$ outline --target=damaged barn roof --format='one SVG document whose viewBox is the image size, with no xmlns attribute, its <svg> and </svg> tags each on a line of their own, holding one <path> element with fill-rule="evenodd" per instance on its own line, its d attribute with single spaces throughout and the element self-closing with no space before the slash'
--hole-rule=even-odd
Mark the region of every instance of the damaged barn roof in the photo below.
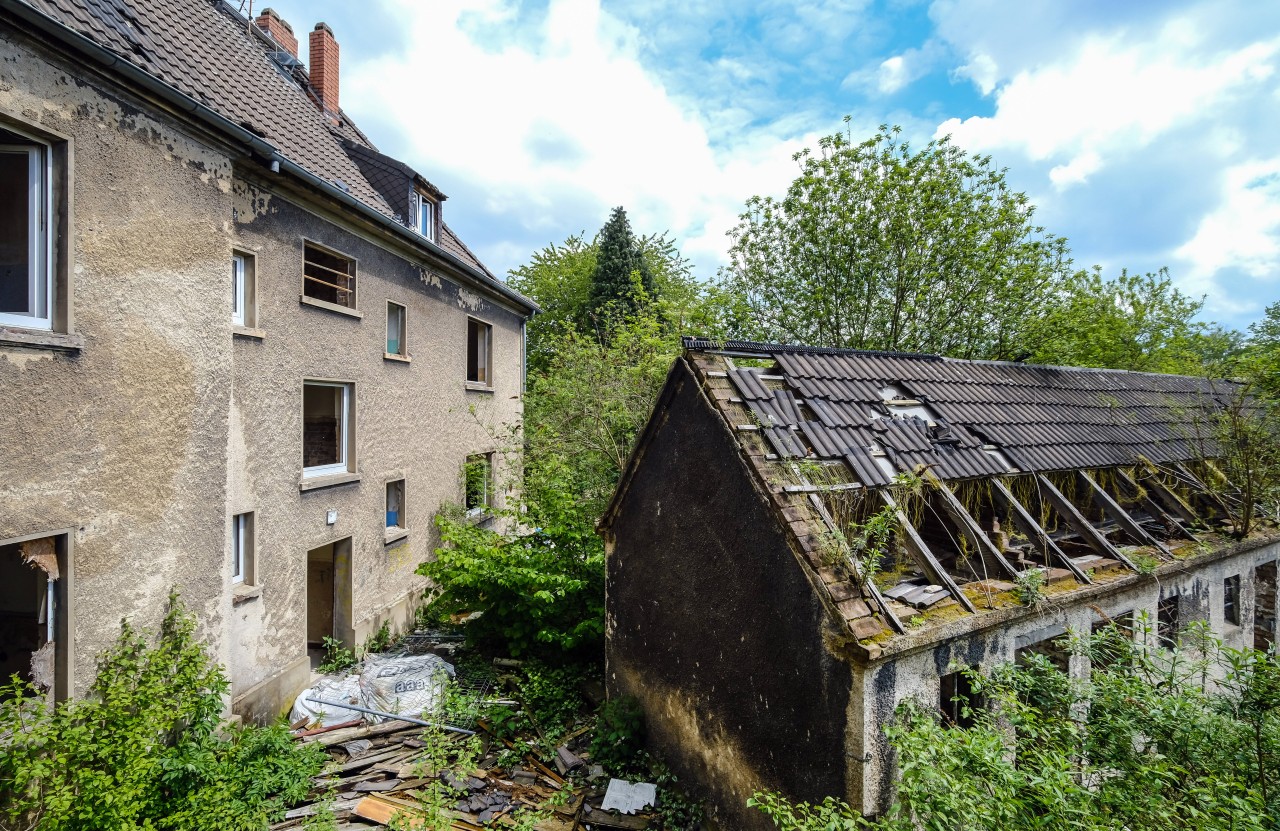
<svg viewBox="0 0 1280 831">
<path fill-rule="evenodd" d="M 1048 593 L 1089 592 L 1204 552 L 1217 522 L 1229 517 L 1232 490 L 1212 460 L 1218 455 L 1208 424 L 1241 391 L 1235 383 L 1183 376 L 952 359 L 925 355 L 684 339 L 684 361 L 737 441 L 744 459 L 833 607 L 870 656 L 942 636 L 994 615 L 1018 614 L 1023 598 L 1018 588 L 1034 570 Z M 865 531 L 876 516 L 889 518 L 893 531 L 886 537 L 872 540 Z M 628 482 L 630 466 L 602 526 L 608 526 Z M 630 465 L 644 456 L 643 435 Z"/>
</svg>

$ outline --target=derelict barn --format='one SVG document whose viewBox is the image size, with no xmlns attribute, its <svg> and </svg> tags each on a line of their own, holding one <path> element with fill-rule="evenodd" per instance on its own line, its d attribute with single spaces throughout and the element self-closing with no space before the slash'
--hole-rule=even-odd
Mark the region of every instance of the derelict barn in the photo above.
<svg viewBox="0 0 1280 831">
<path fill-rule="evenodd" d="M 895 763 L 880 728 L 908 695 L 947 709 L 956 692 L 957 666 L 989 666 L 1041 651 L 1074 676 L 1088 673 L 1088 660 L 1053 647 L 1059 636 L 1146 613 L 1164 643 L 1191 620 L 1207 620 L 1231 647 L 1268 647 L 1276 636 L 1276 567 L 1280 538 L 1269 525 L 1238 541 L 1224 532 L 1237 505 L 1217 465 L 1205 418 L 1237 393 L 1232 385 L 1188 377 L 687 339 L 601 525 L 607 547 L 607 674 L 612 694 L 638 697 L 648 720 L 650 741 L 710 794 L 718 815 L 733 827 L 771 827 L 744 803 L 759 788 L 779 789 L 796 800 L 838 795 L 868 813 L 886 807 Z M 860 528 L 879 514 L 885 535 L 867 545 Z M 1030 579 L 1044 583 L 1024 605 Z"/>
</svg>

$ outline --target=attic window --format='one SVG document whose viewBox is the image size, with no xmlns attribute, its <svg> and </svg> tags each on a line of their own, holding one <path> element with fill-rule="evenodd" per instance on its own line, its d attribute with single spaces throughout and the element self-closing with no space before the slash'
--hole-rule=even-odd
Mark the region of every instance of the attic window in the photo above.
<svg viewBox="0 0 1280 831">
<path fill-rule="evenodd" d="M 414 229 L 433 243 L 437 241 L 438 203 L 430 197 L 420 192 L 416 192 L 413 199 L 414 205 Z"/>
</svg>

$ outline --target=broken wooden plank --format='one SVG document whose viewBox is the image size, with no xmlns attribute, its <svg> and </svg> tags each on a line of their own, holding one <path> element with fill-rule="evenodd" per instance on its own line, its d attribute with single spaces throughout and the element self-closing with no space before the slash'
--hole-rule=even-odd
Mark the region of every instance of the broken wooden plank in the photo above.
<svg viewBox="0 0 1280 831">
<path fill-rule="evenodd" d="M 1043 474 L 1036 473 L 1036 479 L 1042 492 L 1071 528 L 1099 555 L 1122 562 L 1130 569 L 1137 572 L 1136 566 L 1116 548 L 1110 542 L 1101 532 L 1097 530 L 1066 496 L 1059 491 Z"/>
<path fill-rule="evenodd" d="M 926 470 L 924 476 L 941 499 L 944 514 L 950 518 L 954 526 L 979 550 L 994 558 L 1010 577 L 1015 579 L 1021 574 L 994 545 L 948 485 L 930 470 Z"/>
<path fill-rule="evenodd" d="M 1153 547 L 1167 557 L 1172 559 L 1172 551 L 1163 543 L 1152 536 L 1133 519 L 1097 482 L 1093 477 L 1083 470 L 1077 470 L 1077 477 L 1091 489 L 1093 498 L 1106 515 L 1110 516 L 1137 544 Z"/>
<path fill-rule="evenodd" d="M 978 613 L 970 599 L 963 593 L 950 575 L 944 570 L 891 494 L 886 490 L 880 489 L 879 493 L 883 502 L 894 511 L 903 534 L 906 545 L 920 566 L 934 583 L 945 587 L 948 591 L 967 612 L 974 614 Z"/>
<path fill-rule="evenodd" d="M 993 476 L 991 480 L 995 492 L 1010 510 L 1010 517 L 1019 530 L 1030 539 L 1036 540 L 1045 554 L 1046 560 L 1055 559 L 1066 567 L 1082 585 L 1093 582 L 1078 565 L 1060 549 L 1001 479 Z"/>
</svg>

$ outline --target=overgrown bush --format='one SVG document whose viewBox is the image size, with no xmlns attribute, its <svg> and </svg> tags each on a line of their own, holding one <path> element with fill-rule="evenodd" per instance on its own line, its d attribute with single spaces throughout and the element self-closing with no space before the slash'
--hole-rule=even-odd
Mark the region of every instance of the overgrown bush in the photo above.
<svg viewBox="0 0 1280 831">
<path fill-rule="evenodd" d="M 596 727 L 591 746 L 591 758 L 613 774 L 624 774 L 630 771 L 641 757 L 645 741 L 645 727 L 643 715 L 639 702 L 634 697 L 620 697 L 607 700 L 599 710 Z"/>
<path fill-rule="evenodd" d="M 195 622 L 174 594 L 155 643 L 124 620 L 118 642 L 99 658 L 97 675 L 87 698 L 47 707 L 43 695 L 15 678 L 0 694 L 0 828 L 57 831 L 139 828 L 170 829 L 263 829 L 290 804 L 304 798 L 323 763 L 323 751 L 294 744 L 284 727 L 232 727 L 221 721 L 224 694 L 230 689 L 224 674 L 194 635 Z"/>
<path fill-rule="evenodd" d="M 1189 627 L 1180 649 L 1145 649 L 1116 627 L 1072 641 L 1072 649 L 1090 654 L 1094 666 L 1088 681 L 1069 678 L 1041 656 L 1032 656 L 1025 666 L 1003 666 L 987 677 L 970 672 L 971 687 L 992 706 L 973 709 L 974 726 L 965 729 L 945 724 L 933 708 L 908 700 L 886 732 L 898 756 L 900 774 L 893 807 L 886 816 L 868 821 L 833 799 L 818 806 L 792 804 L 773 793 L 757 793 L 751 803 L 788 831 L 967 829 L 974 831 L 1028 831 L 1032 829 L 1254 831 L 1280 828 L 1280 656 L 1226 648 L 1203 627 Z M 1149 631 L 1138 642 L 1154 643 Z"/>
</svg>

